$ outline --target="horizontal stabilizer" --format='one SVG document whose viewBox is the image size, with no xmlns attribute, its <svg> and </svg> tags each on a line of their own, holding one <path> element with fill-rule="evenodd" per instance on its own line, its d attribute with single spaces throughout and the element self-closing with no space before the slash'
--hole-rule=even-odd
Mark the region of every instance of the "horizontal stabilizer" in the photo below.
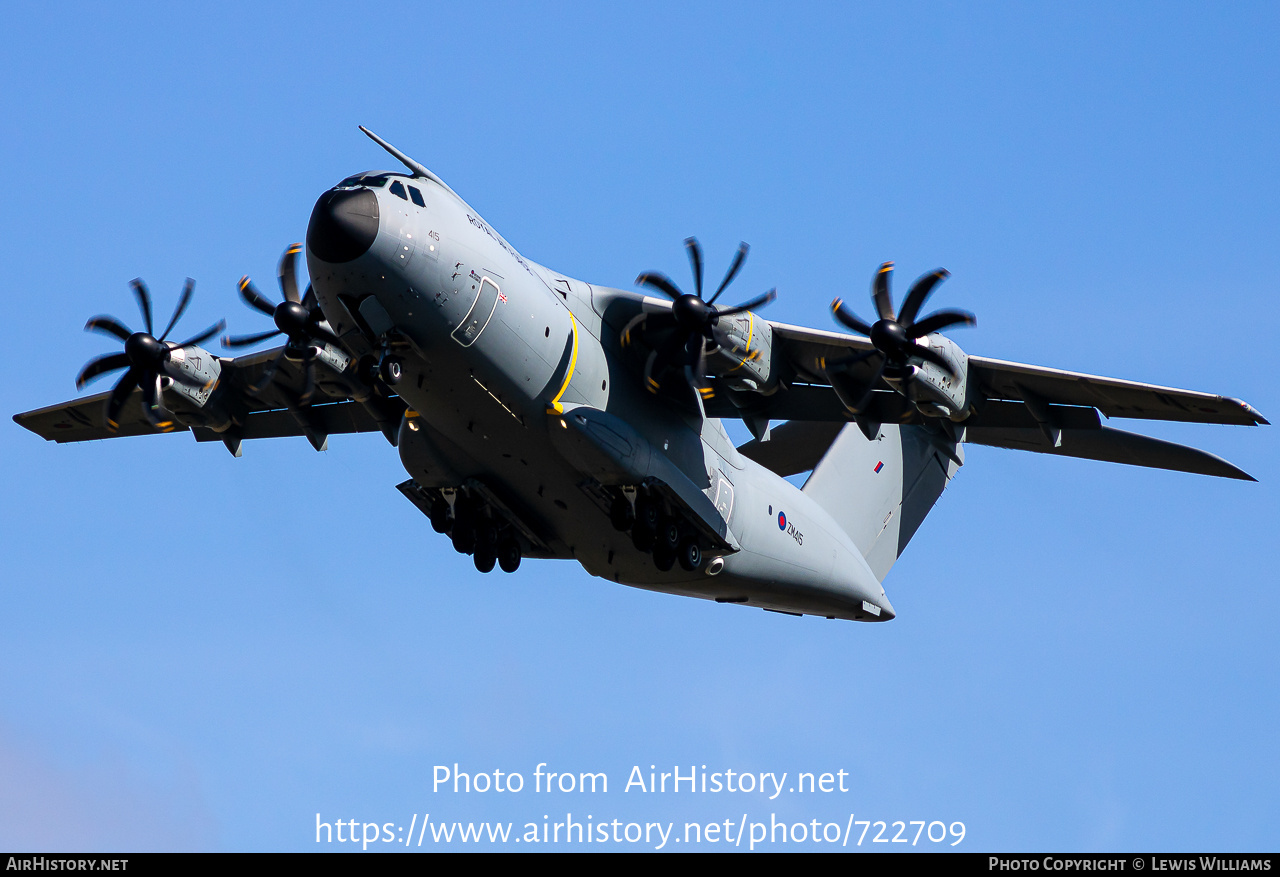
<svg viewBox="0 0 1280 877">
<path fill-rule="evenodd" d="M 738 448 L 740 453 L 778 475 L 785 477 L 814 469 L 844 426 L 844 422 L 811 422 L 794 420 L 774 428 L 768 441 L 751 440 Z"/>
<path fill-rule="evenodd" d="M 1039 428 L 970 426 L 965 431 L 965 441 L 969 443 L 1170 470 L 1252 481 L 1256 479 L 1220 457 L 1201 450 L 1137 434 L 1105 427 L 1077 429 L 1065 428 L 1061 430 L 1061 444 L 1054 447 Z"/>
</svg>

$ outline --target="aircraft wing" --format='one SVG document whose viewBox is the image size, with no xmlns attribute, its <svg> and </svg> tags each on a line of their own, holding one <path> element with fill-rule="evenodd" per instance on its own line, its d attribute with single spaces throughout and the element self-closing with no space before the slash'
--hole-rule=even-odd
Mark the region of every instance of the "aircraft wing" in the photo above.
<svg viewBox="0 0 1280 877">
<path fill-rule="evenodd" d="M 988 398 L 1025 401 L 1029 399 L 1061 404 L 1094 407 L 1107 417 L 1150 419 L 1250 426 L 1269 423 L 1257 411 L 1241 400 L 1200 392 L 1165 387 L 974 356 L 969 356 L 970 375 Z"/>
<path fill-rule="evenodd" d="M 1249 480 L 1251 476 L 1217 456 L 1196 449 L 1104 426 L 1098 416 L 1239 425 L 1263 425 L 1269 422 L 1246 402 L 1223 396 L 974 356 L 968 357 L 974 409 L 962 425 L 961 440 L 971 443 Z M 789 475 L 812 469 L 835 435 L 832 423 L 851 419 L 822 374 L 823 361 L 872 349 L 867 338 L 771 322 L 775 348 L 799 381 L 754 405 L 751 413 L 790 422 L 774 430 L 768 441 L 750 441 L 739 450 L 779 474 Z M 883 383 L 872 396 L 862 419 L 872 423 L 920 423 L 926 420 L 901 396 Z M 856 365 L 869 381 L 874 365 L 862 362 Z M 718 403 L 717 414 L 730 417 L 727 404 Z"/>
<path fill-rule="evenodd" d="M 255 398 L 244 392 L 260 378 L 281 347 L 231 359 L 220 359 L 222 370 L 216 392 L 234 399 L 237 414 L 239 439 L 291 436 L 321 437 L 336 434 L 378 431 L 386 432 L 399 418 L 404 406 L 398 399 L 382 399 L 374 406 L 364 406 L 350 399 L 342 385 L 324 380 L 325 370 L 320 368 L 310 407 L 299 409 L 292 403 L 305 388 L 301 365 L 283 360 L 270 386 Z M 173 430 L 157 430 L 142 414 L 141 392 L 135 389 L 121 410 L 120 429 L 111 432 L 105 425 L 105 407 L 110 391 L 15 415 L 13 421 L 48 440 L 63 443 L 152 434 Z M 176 415 L 199 411 L 195 406 L 173 393 L 165 396 Z M 198 441 L 221 441 L 222 435 L 211 429 L 197 426 L 190 429 Z"/>
</svg>

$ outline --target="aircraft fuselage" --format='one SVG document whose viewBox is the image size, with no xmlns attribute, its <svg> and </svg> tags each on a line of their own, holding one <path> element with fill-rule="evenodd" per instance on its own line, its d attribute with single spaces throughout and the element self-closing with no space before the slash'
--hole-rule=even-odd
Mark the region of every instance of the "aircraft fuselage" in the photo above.
<svg viewBox="0 0 1280 877">
<path fill-rule="evenodd" d="M 357 357 L 395 353 L 403 369 L 394 391 L 411 407 L 400 433 L 400 456 L 413 481 L 430 492 L 478 485 L 537 538 L 525 553 L 576 560 L 592 574 L 632 586 L 783 611 L 871 621 L 893 618 L 893 609 L 864 559 L 832 517 L 794 485 L 737 453 L 721 423 L 648 392 L 619 346 L 615 310 L 630 313 L 666 305 L 626 291 L 602 288 L 557 273 L 525 259 L 451 189 L 423 178 L 384 174 L 345 182 L 319 199 L 308 234 L 307 258 L 311 280 L 328 322 Z M 609 496 L 634 495 L 647 478 L 661 482 L 668 496 L 704 532 L 705 555 L 695 569 L 658 570 L 652 555 L 610 522 Z"/>
</svg>

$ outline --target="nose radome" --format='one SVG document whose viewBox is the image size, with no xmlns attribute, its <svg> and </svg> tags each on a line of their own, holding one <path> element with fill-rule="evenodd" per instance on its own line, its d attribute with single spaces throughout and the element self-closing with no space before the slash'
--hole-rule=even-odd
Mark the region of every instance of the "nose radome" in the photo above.
<svg viewBox="0 0 1280 877">
<path fill-rule="evenodd" d="M 370 189 L 332 189 L 320 197 L 313 210 L 307 232 L 307 245 L 311 252 L 322 261 L 335 264 L 352 261 L 369 250 L 377 236 L 379 225 L 379 210 L 376 196 Z"/>
</svg>

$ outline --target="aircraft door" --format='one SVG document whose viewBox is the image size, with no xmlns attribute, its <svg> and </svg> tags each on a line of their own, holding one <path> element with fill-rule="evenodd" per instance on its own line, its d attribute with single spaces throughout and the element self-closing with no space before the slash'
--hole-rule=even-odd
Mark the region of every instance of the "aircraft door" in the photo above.
<svg viewBox="0 0 1280 877">
<path fill-rule="evenodd" d="M 478 287 L 477 295 L 469 311 L 451 335 L 463 347 L 470 347 L 481 334 L 491 318 L 499 298 L 502 294 L 498 286 L 493 279 L 487 276 L 480 277 L 473 272 L 471 278 Z"/>
</svg>

